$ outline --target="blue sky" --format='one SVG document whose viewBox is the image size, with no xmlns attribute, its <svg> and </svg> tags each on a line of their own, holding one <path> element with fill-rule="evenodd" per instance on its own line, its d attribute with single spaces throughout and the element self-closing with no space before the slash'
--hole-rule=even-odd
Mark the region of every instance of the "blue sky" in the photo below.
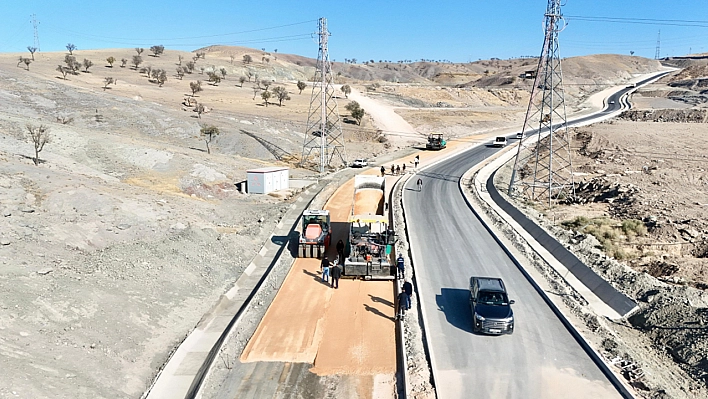
<svg viewBox="0 0 708 399">
<path fill-rule="evenodd" d="M 313 57 L 317 57 L 317 44 L 310 34 L 317 31 L 317 18 L 327 17 L 330 33 L 330 59 L 341 61 L 348 58 L 398 61 L 428 59 L 465 62 L 494 57 L 506 58 L 539 54 L 542 43 L 542 22 L 547 0 L 509 0 L 505 2 L 492 0 L 386 1 L 314 1 L 271 0 L 266 2 L 233 0 L 183 1 L 144 1 L 124 0 L 83 2 L 26 0 L 4 4 L 2 13 L 4 21 L 0 28 L 0 52 L 22 52 L 34 42 L 31 14 L 35 14 L 39 24 L 40 51 L 64 51 L 67 43 L 73 43 L 80 49 L 149 47 L 160 43 L 169 49 L 191 50 L 211 44 L 230 44 Z M 560 34 L 561 55 L 565 57 L 601 53 L 634 54 L 654 58 L 658 31 L 661 30 L 661 57 L 708 51 L 708 0 L 567 0 L 563 10 L 569 22 L 566 30 Z M 635 18 L 623 23 L 588 21 L 577 17 Z M 636 19 L 678 20 L 699 22 L 665 22 L 661 24 Z"/>
</svg>

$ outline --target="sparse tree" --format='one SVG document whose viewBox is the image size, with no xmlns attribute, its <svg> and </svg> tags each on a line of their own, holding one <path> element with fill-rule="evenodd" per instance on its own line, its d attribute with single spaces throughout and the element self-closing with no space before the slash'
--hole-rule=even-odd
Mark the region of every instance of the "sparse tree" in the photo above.
<svg viewBox="0 0 708 399">
<path fill-rule="evenodd" d="M 248 64 L 252 62 L 252 56 L 247 54 L 243 56 L 243 62 L 246 64 Z"/>
<path fill-rule="evenodd" d="M 121 61 L 121 68 L 123 68 L 127 65 L 128 61 L 128 59 L 124 58 L 122 58 Z"/>
<path fill-rule="evenodd" d="M 633 56 L 635 52 L 634 51 L 630 51 L 630 55 Z"/>
<path fill-rule="evenodd" d="M 139 55 L 134 55 L 132 58 L 132 62 L 135 68 L 133 69 L 137 70 L 139 66 L 143 61 L 141 56 Z"/>
<path fill-rule="evenodd" d="M 112 69 L 113 65 L 113 64 L 116 60 L 116 58 L 112 56 L 111 56 L 106 59 L 106 60 L 109 64 Z"/>
<path fill-rule="evenodd" d="M 348 85 L 345 85 L 341 86 L 340 90 L 345 94 L 345 98 L 348 98 L 348 96 L 351 92 L 351 87 Z"/>
<path fill-rule="evenodd" d="M 85 73 L 88 73 L 88 69 L 92 66 L 93 66 L 93 62 L 87 59 L 84 59 L 83 61 L 83 65 L 85 69 Z"/>
<path fill-rule="evenodd" d="M 233 65 L 235 57 L 236 56 L 232 53 L 230 53 L 229 56 L 230 57 L 230 61 L 231 65 Z"/>
<path fill-rule="evenodd" d="M 180 66 L 182 65 L 183 57 L 183 55 L 178 55 L 178 64 L 176 65 Z"/>
<path fill-rule="evenodd" d="M 200 74 L 204 74 L 205 68 L 206 67 L 201 67 L 199 68 Z"/>
<path fill-rule="evenodd" d="M 30 58 L 24 57 L 20 57 L 19 59 L 18 66 L 23 63 L 24 63 L 27 71 L 29 71 L 29 66 L 32 61 Z"/>
<path fill-rule="evenodd" d="M 72 74 L 76 74 L 79 69 L 80 69 L 81 65 L 76 59 L 74 56 L 70 55 L 65 55 L 64 63 L 65 62 L 66 63 Z"/>
<path fill-rule="evenodd" d="M 208 80 L 210 82 L 213 82 L 213 85 L 217 85 L 221 81 L 221 77 L 219 75 L 212 71 L 207 72 Z"/>
<path fill-rule="evenodd" d="M 279 106 L 283 107 L 282 106 L 282 102 L 285 100 L 289 100 L 291 99 L 288 92 L 287 91 L 284 86 L 277 86 L 273 88 L 273 93 L 278 100 L 279 102 Z"/>
<path fill-rule="evenodd" d="M 249 82 L 250 82 L 252 77 L 253 77 L 253 73 L 249 70 L 247 70 L 246 73 L 246 77 L 247 77 Z"/>
<path fill-rule="evenodd" d="M 195 96 L 195 94 L 202 91 L 203 90 L 201 86 L 201 81 L 197 80 L 199 81 L 194 82 L 190 82 L 190 88 L 192 92 L 192 96 Z"/>
<path fill-rule="evenodd" d="M 180 66 L 179 65 L 176 69 L 176 73 L 178 78 L 181 80 L 183 79 L 185 73 L 184 72 L 184 68 Z"/>
<path fill-rule="evenodd" d="M 105 77 L 104 80 L 104 85 L 103 87 L 104 91 L 107 89 L 110 84 L 114 84 L 115 82 L 114 78 L 110 77 Z"/>
<path fill-rule="evenodd" d="M 150 51 L 152 52 L 154 57 L 158 57 L 160 55 L 164 53 L 164 46 L 162 45 L 155 45 L 150 47 Z"/>
<path fill-rule="evenodd" d="M 268 91 L 270 84 L 271 86 L 272 82 L 271 80 L 264 79 L 259 82 L 259 84 L 263 86 L 264 90 Z"/>
<path fill-rule="evenodd" d="M 73 55 L 73 51 L 77 50 L 76 49 L 76 46 L 74 44 L 70 43 L 69 42 L 66 46 L 67 50 L 69 51 L 69 55 Z"/>
<path fill-rule="evenodd" d="M 303 90 L 307 87 L 307 85 L 306 83 L 302 81 L 298 81 L 297 83 L 297 87 L 299 90 L 299 94 L 301 94 Z"/>
<path fill-rule="evenodd" d="M 345 109 L 349 111 L 352 117 L 356 120 L 358 125 L 361 125 L 361 122 L 365 114 L 365 113 L 364 109 L 360 107 L 359 103 L 355 101 L 351 101 L 350 103 L 345 106 Z"/>
<path fill-rule="evenodd" d="M 207 147 L 207 153 L 210 154 L 210 149 L 209 145 L 213 140 L 217 136 L 221 133 L 218 127 L 211 125 L 205 125 L 199 130 L 204 139 Z"/>
<path fill-rule="evenodd" d="M 226 80 L 225 79 L 227 74 L 227 70 L 224 68 L 220 68 L 220 72 L 222 76 L 222 79 Z"/>
<path fill-rule="evenodd" d="M 32 46 L 28 46 L 27 48 L 30 53 L 31 53 L 31 58 L 33 62 L 34 60 L 34 54 L 37 50 L 37 48 Z"/>
<path fill-rule="evenodd" d="M 166 81 L 167 79 L 167 73 L 165 70 L 161 69 L 154 69 L 151 71 L 151 75 L 153 79 L 158 85 L 161 88 Z"/>
<path fill-rule="evenodd" d="M 39 165 L 39 154 L 43 149 L 44 145 L 50 142 L 50 138 L 49 134 L 50 130 L 46 125 L 35 126 L 31 124 L 27 124 L 26 127 L 28 131 L 30 138 L 34 145 L 35 152 L 35 156 L 33 160 L 35 165 Z"/>
<path fill-rule="evenodd" d="M 261 93 L 261 97 L 264 101 L 267 108 L 269 101 L 268 101 L 271 97 L 271 92 L 267 90 L 265 90 Z"/>
<path fill-rule="evenodd" d="M 196 52 L 197 58 L 205 59 L 206 53 L 204 52 L 198 52 L 197 54 Z"/>
<path fill-rule="evenodd" d="M 149 65 L 141 69 L 141 72 L 146 74 L 146 77 L 149 79 L 153 70 L 152 66 Z"/>
<path fill-rule="evenodd" d="M 66 76 L 69 72 L 68 68 L 65 67 L 61 65 L 57 65 L 59 66 L 55 69 L 58 71 L 62 74 L 63 79 L 66 80 Z"/>
<path fill-rule="evenodd" d="M 197 112 L 199 120 L 200 118 L 201 120 L 201 113 L 202 115 L 205 111 L 205 107 L 203 104 L 199 103 L 197 103 L 194 110 Z"/>
<path fill-rule="evenodd" d="M 260 86 L 256 85 L 254 85 L 252 89 L 253 89 L 254 97 L 253 95 L 253 99 L 254 101 L 256 97 L 261 91 L 261 90 Z"/>
<path fill-rule="evenodd" d="M 240 87 L 243 87 L 243 85 L 247 79 L 246 78 L 245 76 L 241 76 L 240 78 L 239 76 Z"/>
<path fill-rule="evenodd" d="M 139 56 L 143 53 L 144 49 L 142 48 L 135 48 L 135 52 L 136 51 L 138 56 Z"/>
<path fill-rule="evenodd" d="M 187 70 L 186 71 L 186 72 L 191 74 L 193 72 L 195 65 L 194 61 L 190 61 L 186 63 Z"/>
</svg>

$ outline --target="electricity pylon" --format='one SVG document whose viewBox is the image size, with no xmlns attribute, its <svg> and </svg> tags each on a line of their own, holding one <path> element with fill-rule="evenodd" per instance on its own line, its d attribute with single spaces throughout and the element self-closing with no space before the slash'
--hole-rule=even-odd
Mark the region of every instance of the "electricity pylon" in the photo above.
<svg viewBox="0 0 708 399">
<path fill-rule="evenodd" d="M 333 168 L 333 161 L 335 157 L 345 167 L 347 163 L 341 121 L 336 100 L 334 96 L 333 77 L 328 52 L 328 38 L 330 34 L 327 29 L 327 23 L 325 18 L 319 18 L 319 50 L 313 84 L 313 88 L 305 134 L 302 156 L 299 166 L 304 166 L 310 159 L 313 153 L 318 154 L 319 172 L 324 173 L 326 167 Z"/>
<path fill-rule="evenodd" d="M 33 26 L 34 34 L 34 47 L 36 51 L 40 51 L 39 37 L 38 30 L 38 26 L 39 22 L 36 20 L 36 16 L 37 15 L 33 14 L 31 15 L 32 19 L 30 22 L 31 22 Z"/>
<path fill-rule="evenodd" d="M 570 147 L 570 137 L 568 132 L 559 48 L 558 35 L 566 26 L 560 7 L 561 0 L 549 0 L 545 16 L 545 38 L 522 131 L 522 137 L 517 149 L 517 153 L 509 188 L 509 195 L 521 194 L 534 201 L 547 198 L 550 208 L 554 199 L 575 196 Z"/>
</svg>

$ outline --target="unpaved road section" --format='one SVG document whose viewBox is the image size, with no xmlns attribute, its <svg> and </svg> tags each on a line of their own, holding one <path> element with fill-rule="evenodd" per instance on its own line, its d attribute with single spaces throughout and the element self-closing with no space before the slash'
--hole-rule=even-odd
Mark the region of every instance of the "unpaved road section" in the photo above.
<svg viewBox="0 0 708 399">
<path fill-rule="evenodd" d="M 395 391 L 396 355 L 393 284 L 389 281 L 370 281 L 342 279 L 337 290 L 321 281 L 320 260 L 310 258 L 298 258 L 294 262 L 276 296 L 231 370 L 217 372 L 209 383 L 215 390 L 208 397 L 224 398 L 249 392 L 253 377 L 245 375 L 246 370 L 265 369 L 278 374 L 278 378 L 261 382 L 265 387 L 261 397 L 275 397 L 287 387 L 288 395 L 305 395 L 316 391 L 316 397 L 328 395 L 350 398 L 394 397 Z M 349 180 L 334 193 L 324 208 L 330 211 L 333 228 L 332 243 L 345 238 L 353 194 L 353 180 Z M 295 382 L 289 382 L 294 369 L 300 370 Z M 333 245 L 328 254 L 330 259 L 336 258 L 336 251 Z M 302 371 L 303 364 L 307 365 L 310 375 Z M 229 353 L 229 357 L 237 357 L 240 353 Z"/>
</svg>

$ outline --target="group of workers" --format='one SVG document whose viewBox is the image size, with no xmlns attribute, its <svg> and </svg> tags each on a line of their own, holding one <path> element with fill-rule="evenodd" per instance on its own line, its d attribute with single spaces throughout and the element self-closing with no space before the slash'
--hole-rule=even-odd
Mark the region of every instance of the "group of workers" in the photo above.
<svg viewBox="0 0 708 399">
<path fill-rule="evenodd" d="M 405 278 L 405 260 L 401 254 L 397 259 L 396 272 L 396 280 L 404 280 L 401 286 L 401 290 L 397 297 L 396 306 L 396 320 L 403 320 L 405 312 L 411 308 L 411 300 L 413 293 L 413 288 L 411 282 Z M 343 244 L 341 240 L 337 243 L 338 256 L 335 262 L 330 262 L 327 256 L 323 256 L 321 263 L 322 283 L 329 284 L 331 288 L 338 289 L 338 284 L 342 274 L 342 268 L 340 263 L 343 263 L 343 255 L 340 251 L 340 245 L 343 250 Z"/>
</svg>

